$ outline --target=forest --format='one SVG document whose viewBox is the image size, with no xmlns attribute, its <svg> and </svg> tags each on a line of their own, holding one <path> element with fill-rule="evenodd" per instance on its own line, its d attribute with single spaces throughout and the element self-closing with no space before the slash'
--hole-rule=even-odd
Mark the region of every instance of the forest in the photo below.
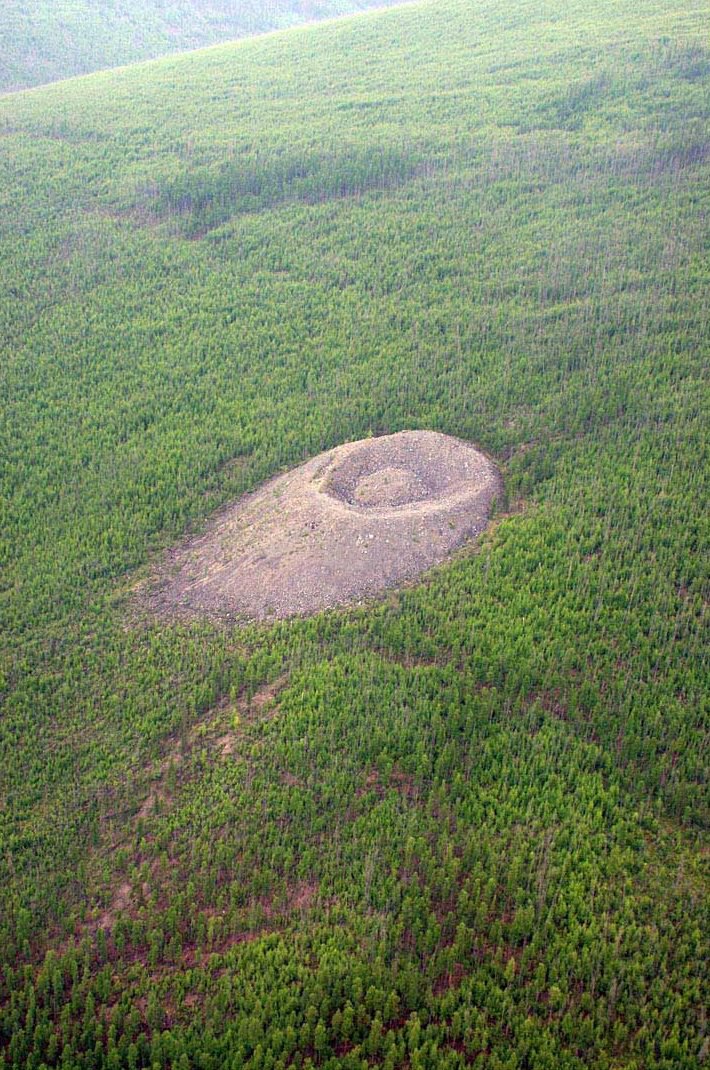
<svg viewBox="0 0 710 1070">
<path fill-rule="evenodd" d="M 153 59 L 160 56 L 358 12 L 374 6 L 387 8 L 396 0 L 169 0 L 30 0 L 4 0 L 0 12 L 0 93 L 23 89 L 103 69 Z"/>
<path fill-rule="evenodd" d="M 708 537 L 710 98 L 707 0 L 426 1 L 70 80 L 0 98 L 0 1069 L 79 1070 L 375 1070 L 696 1070 L 708 1057 Z M 345 441 L 424 428 L 472 441 L 499 464 L 506 491 L 483 538 L 422 578 L 361 606 L 265 624 L 163 619 L 138 611 L 134 593 L 181 537 L 202 531 L 216 509 L 275 475 Z"/>
</svg>

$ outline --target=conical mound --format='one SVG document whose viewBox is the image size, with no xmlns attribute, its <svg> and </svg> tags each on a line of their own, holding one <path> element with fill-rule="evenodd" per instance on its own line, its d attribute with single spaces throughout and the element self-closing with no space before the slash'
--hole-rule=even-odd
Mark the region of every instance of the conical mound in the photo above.
<svg viewBox="0 0 710 1070">
<path fill-rule="evenodd" d="M 469 443 L 431 431 L 406 431 L 391 435 L 343 444 L 272 480 L 221 513 L 205 533 L 172 553 L 170 572 L 162 575 L 152 598 L 156 610 L 169 613 L 262 619 L 310 614 L 331 607 L 353 603 L 412 578 L 445 559 L 455 548 L 484 530 L 492 500 L 501 492 L 501 481 L 496 466 Z"/>
</svg>

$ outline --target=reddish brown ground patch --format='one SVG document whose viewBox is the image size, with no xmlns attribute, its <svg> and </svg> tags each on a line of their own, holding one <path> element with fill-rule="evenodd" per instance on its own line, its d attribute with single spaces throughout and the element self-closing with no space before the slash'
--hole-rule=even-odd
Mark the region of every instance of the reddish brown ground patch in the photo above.
<svg viewBox="0 0 710 1070">
<path fill-rule="evenodd" d="M 129 881 L 123 881 L 115 890 L 110 905 L 104 910 L 99 919 L 96 927 L 106 930 L 112 929 L 119 915 L 125 912 L 128 908 L 131 902 L 132 889 Z"/>
<path fill-rule="evenodd" d="M 280 692 L 284 690 L 287 685 L 289 679 L 288 674 L 283 674 L 275 680 L 264 684 L 256 690 L 247 704 L 247 712 L 253 715 L 258 715 L 262 713 L 267 706 L 274 703 Z"/>
</svg>

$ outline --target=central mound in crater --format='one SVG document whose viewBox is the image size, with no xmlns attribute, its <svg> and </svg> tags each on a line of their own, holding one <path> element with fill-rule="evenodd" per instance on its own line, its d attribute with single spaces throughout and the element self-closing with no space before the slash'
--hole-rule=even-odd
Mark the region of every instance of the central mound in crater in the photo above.
<svg viewBox="0 0 710 1070">
<path fill-rule="evenodd" d="M 262 619 L 310 614 L 327 608 L 352 603 L 414 577 L 446 558 L 457 546 L 481 533 L 486 524 L 491 502 L 501 491 L 501 480 L 495 465 L 469 443 L 433 431 L 405 431 L 398 434 L 346 443 L 273 480 L 220 513 L 204 534 L 174 551 L 151 596 L 153 607 L 164 613 Z"/>
<path fill-rule="evenodd" d="M 416 474 L 402 467 L 387 466 L 358 479 L 351 497 L 342 499 L 361 506 L 376 508 L 384 506 L 406 505 L 424 499 L 427 495 L 427 488 Z"/>
</svg>

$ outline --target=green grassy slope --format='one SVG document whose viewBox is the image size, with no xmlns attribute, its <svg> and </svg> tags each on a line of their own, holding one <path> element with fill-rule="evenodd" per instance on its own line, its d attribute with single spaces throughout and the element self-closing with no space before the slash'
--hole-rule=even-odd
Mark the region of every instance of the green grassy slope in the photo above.
<svg viewBox="0 0 710 1070">
<path fill-rule="evenodd" d="M 0 753 L 0 1055 L 9 1067 L 392 1067 L 696 1068 L 705 1053 L 703 966 L 707 937 L 707 280 L 707 4 L 670 1 L 494 4 L 446 0 L 56 85 L 0 101 L 0 337 L 2 341 L 2 635 Z M 366 609 L 246 630 L 135 621 L 129 593 L 161 549 L 268 474 L 345 440 L 408 427 L 431 427 L 474 440 L 500 460 L 509 498 L 482 545 L 415 586 Z"/>
<path fill-rule="evenodd" d="M 356 12 L 374 6 L 387 7 L 394 0 L 170 0 L 121 0 L 120 4 L 111 0 L 3 0 L 0 16 L 0 92 L 17 90 L 90 72 L 286 27 Z"/>
</svg>

